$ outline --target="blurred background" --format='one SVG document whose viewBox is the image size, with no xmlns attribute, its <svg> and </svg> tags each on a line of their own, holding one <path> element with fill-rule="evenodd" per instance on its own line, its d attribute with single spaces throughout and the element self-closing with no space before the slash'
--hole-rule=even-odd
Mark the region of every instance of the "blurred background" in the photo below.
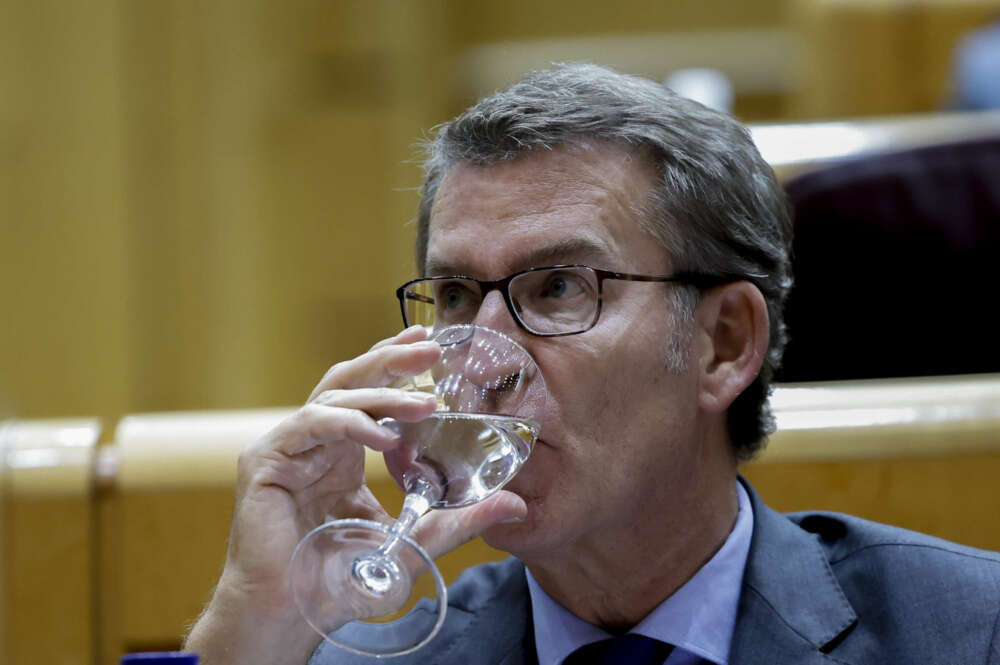
<svg viewBox="0 0 1000 665">
<path fill-rule="evenodd" d="M 963 35 L 1000 15 L 1000 2 L 713 0 L 590 2 L 350 1 L 3 1 L 0 6 L 0 224 L 0 304 L 0 408 L 23 417 L 95 415 L 110 419 L 136 411 L 294 404 L 302 400 L 330 363 L 357 353 L 399 327 L 393 289 L 412 275 L 412 224 L 420 176 L 414 144 L 429 128 L 527 70 L 559 60 L 587 59 L 663 80 L 679 68 L 712 67 L 729 77 L 735 115 L 748 122 L 821 119 L 934 111 L 952 106 L 954 49 Z"/>
<path fill-rule="evenodd" d="M 65 485 L 0 477 L 0 662 L 105 663 L 129 649 L 177 646 L 184 621 L 195 617 L 220 564 L 232 489 L 206 484 L 130 486 L 118 477 L 120 458 L 98 454 L 121 440 L 126 414 L 292 406 L 301 402 L 331 363 L 357 354 L 400 327 L 393 289 L 411 276 L 421 136 L 481 96 L 553 61 L 588 60 L 697 90 L 757 127 L 906 117 L 991 106 L 998 54 L 990 31 L 1000 17 L 1000 0 L 617 0 L 393 1 L 389 0 L 33 1 L 0 0 L 0 418 L 70 418 L 70 443 L 88 452 L 80 461 L 82 477 Z M 186 564 L 181 556 L 192 542 L 208 543 L 204 562 Z M 796 141 L 770 141 L 776 167 Z M 193 575 L 195 591 L 176 598 L 168 588 Z M 208 527 L 193 519 L 170 523 L 171 515 L 212 513 Z M 853 483 L 839 470 L 830 482 L 844 493 Z M 44 468 L 45 459 L 21 455 L 21 468 Z M 66 634 L 51 630 L 53 621 L 73 623 Z"/>
</svg>

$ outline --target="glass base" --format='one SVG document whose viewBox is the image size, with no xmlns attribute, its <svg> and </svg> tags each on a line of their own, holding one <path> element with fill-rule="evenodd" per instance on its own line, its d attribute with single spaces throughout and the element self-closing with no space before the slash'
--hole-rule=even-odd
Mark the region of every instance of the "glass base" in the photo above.
<svg viewBox="0 0 1000 665">
<path fill-rule="evenodd" d="M 388 563 L 369 556 L 383 544 L 392 530 L 389 525 L 361 519 L 343 519 L 321 525 L 309 533 L 298 545 L 290 563 L 290 578 L 294 600 L 300 612 L 312 628 L 331 644 L 356 654 L 380 658 L 404 655 L 423 647 L 435 636 L 443 623 L 447 601 L 447 590 L 439 571 L 428 553 L 410 537 L 403 537 L 400 547 Z M 357 573 L 366 568 L 371 572 L 364 581 Z"/>
</svg>

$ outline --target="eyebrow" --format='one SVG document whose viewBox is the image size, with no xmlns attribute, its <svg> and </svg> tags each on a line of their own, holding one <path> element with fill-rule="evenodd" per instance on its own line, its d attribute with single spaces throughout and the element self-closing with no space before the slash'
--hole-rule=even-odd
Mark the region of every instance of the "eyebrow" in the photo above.
<svg viewBox="0 0 1000 665">
<path fill-rule="evenodd" d="M 596 259 L 603 260 L 609 255 L 605 245 L 589 238 L 578 237 L 558 240 L 546 245 L 534 248 L 517 257 L 511 268 L 518 270 L 560 264 L 583 262 Z M 475 271 L 463 270 L 460 265 L 429 258 L 425 266 L 424 275 L 451 275 L 468 274 Z"/>
</svg>

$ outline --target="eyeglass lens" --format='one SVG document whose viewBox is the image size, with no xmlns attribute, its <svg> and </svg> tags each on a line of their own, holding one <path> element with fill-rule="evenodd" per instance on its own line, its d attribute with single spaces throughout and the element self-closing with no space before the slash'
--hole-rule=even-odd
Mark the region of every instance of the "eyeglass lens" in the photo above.
<svg viewBox="0 0 1000 665">
<path fill-rule="evenodd" d="M 597 310 L 599 299 L 598 279 L 593 271 L 584 267 L 568 267 L 528 271 L 511 278 L 508 286 L 510 301 L 520 322 L 532 332 L 545 334 L 578 332 L 590 326 Z M 459 278 L 421 280 L 410 284 L 404 298 L 407 323 L 439 328 L 449 325 L 474 322 L 484 298 L 480 285 L 475 280 Z"/>
</svg>

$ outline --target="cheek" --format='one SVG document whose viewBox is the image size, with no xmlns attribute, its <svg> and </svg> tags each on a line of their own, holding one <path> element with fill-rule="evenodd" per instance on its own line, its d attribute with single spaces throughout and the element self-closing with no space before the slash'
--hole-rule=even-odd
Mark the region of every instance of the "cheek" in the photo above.
<svg viewBox="0 0 1000 665">
<path fill-rule="evenodd" d="M 570 432 L 578 432 L 581 428 L 586 429 L 597 414 L 594 409 L 603 409 L 607 399 L 605 385 L 609 374 L 617 374 L 621 368 L 615 369 L 613 363 L 609 364 L 606 354 L 578 342 L 572 346 L 545 348 L 546 353 L 538 353 L 536 357 L 545 376 L 548 395 L 546 402 L 546 422 L 543 426 L 543 438 L 547 424 L 550 437 L 554 437 L 553 444 L 557 445 Z"/>
<path fill-rule="evenodd" d="M 686 375 L 671 373 L 666 366 L 666 340 L 660 327 L 657 332 L 644 334 L 638 330 L 613 354 L 607 354 L 606 368 L 596 384 L 591 386 L 590 399 L 578 405 L 578 432 L 591 441 L 588 451 L 594 461 L 603 465 L 607 476 L 617 476 L 617 481 L 624 481 L 622 477 L 642 472 L 640 467 L 649 463 L 671 445 L 670 441 L 685 430 L 692 389 Z"/>
<path fill-rule="evenodd" d="M 662 419 L 673 390 L 666 364 L 668 326 L 662 300 L 644 299 L 630 308 L 621 307 L 605 312 L 595 328 L 577 337 L 553 338 L 531 349 L 546 379 L 548 394 L 541 437 L 561 453 L 563 467 L 573 467 L 562 471 L 589 473 L 597 460 L 607 460 L 616 450 L 623 451 L 639 446 L 662 434 L 650 431 L 663 424 Z"/>
<path fill-rule="evenodd" d="M 607 347 L 602 352 L 573 354 L 568 363 L 568 372 L 551 377 L 550 383 L 550 401 L 546 408 L 549 431 L 542 436 L 550 436 L 553 444 L 566 454 L 566 464 L 572 464 L 577 472 L 587 472 L 604 463 L 634 436 L 634 427 L 642 424 L 650 414 L 649 402 L 662 398 L 662 387 L 658 385 L 664 371 L 658 344 L 651 344 L 644 340 L 641 344 Z M 642 353 L 637 349 L 655 346 L 657 351 Z"/>
</svg>

